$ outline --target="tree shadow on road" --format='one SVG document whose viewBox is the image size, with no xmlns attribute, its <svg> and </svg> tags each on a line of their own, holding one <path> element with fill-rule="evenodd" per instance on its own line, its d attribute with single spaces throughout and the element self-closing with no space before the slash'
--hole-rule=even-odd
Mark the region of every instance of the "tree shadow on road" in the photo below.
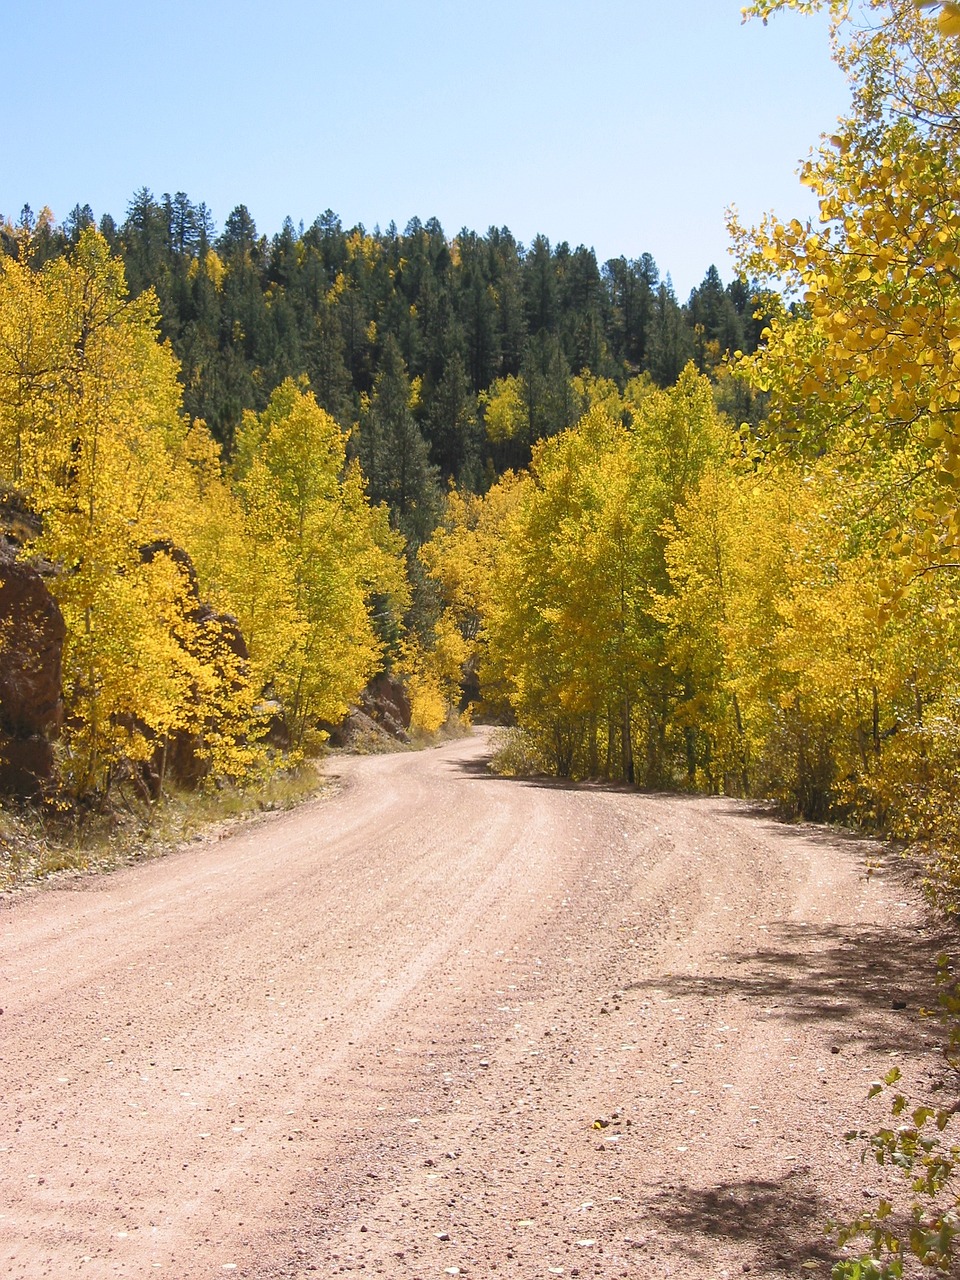
<svg viewBox="0 0 960 1280">
<path fill-rule="evenodd" d="M 772 922 L 764 928 L 770 944 L 718 959 L 729 968 L 721 974 L 660 975 L 631 984 L 628 990 L 659 990 L 676 997 L 734 997 L 752 1003 L 754 1020 L 785 1020 L 805 1024 L 820 1023 L 828 1027 L 838 1046 L 851 1042 L 880 1051 L 926 1047 L 936 1038 L 937 1021 L 920 1017 L 922 1010 L 936 1007 L 934 983 L 936 954 L 954 940 L 927 929 L 903 930 L 903 926 L 821 925 Z"/>
<path fill-rule="evenodd" d="M 495 783 L 505 783 L 517 786 L 542 788 L 552 790 L 580 790 L 585 784 L 568 779 L 557 778 L 549 775 L 536 774 L 517 776 L 506 776 L 495 773 L 490 767 L 490 758 L 485 756 L 480 758 L 450 760 L 448 766 L 451 771 L 473 779 Z"/>
<path fill-rule="evenodd" d="M 518 787 L 591 793 L 612 793 L 633 795 L 639 798 L 656 794 L 665 794 L 645 791 L 633 785 L 620 781 L 605 779 L 574 780 L 545 774 L 503 775 L 494 772 L 490 767 L 490 756 L 471 759 L 456 759 L 449 762 L 449 770 L 473 779 L 512 785 Z M 678 794 L 675 798 L 685 798 Z"/>
<path fill-rule="evenodd" d="M 639 1235 L 654 1222 L 658 1236 L 662 1232 L 671 1236 L 671 1252 L 680 1253 L 693 1264 L 710 1265 L 708 1250 L 696 1242 L 705 1238 L 749 1246 L 753 1255 L 748 1265 L 761 1274 L 781 1273 L 793 1276 L 805 1274 L 803 1263 L 822 1263 L 819 1273 L 824 1274 L 839 1255 L 822 1228 L 835 1209 L 815 1189 L 806 1170 L 797 1170 L 776 1181 L 751 1179 L 719 1183 L 706 1188 L 682 1186 L 664 1188 L 646 1207 L 644 1218 L 633 1228 Z"/>
<path fill-rule="evenodd" d="M 899 922 L 894 915 L 889 925 L 860 924 L 854 919 L 838 924 L 804 924 L 773 920 L 758 926 L 764 944 L 748 948 L 758 941 L 756 933 L 732 954 L 718 959 L 719 974 L 659 975 L 631 985 L 627 990 L 658 990 L 674 996 L 735 997 L 753 1004 L 753 1018 L 824 1024 L 837 1046 L 853 1044 L 883 1052 L 929 1048 L 938 1038 L 939 1022 L 920 1016 L 924 1009 L 937 1009 L 935 982 L 937 954 L 958 951 L 957 929 L 945 923 L 916 926 Z M 522 786 L 585 792 L 629 793 L 640 798 L 670 799 L 712 808 L 721 820 L 739 819 L 749 828 L 780 841 L 810 842 L 862 863 L 865 875 L 872 875 L 908 900 L 915 894 L 916 867 L 886 843 L 852 831 L 824 825 L 779 821 L 768 802 L 641 791 L 620 783 L 573 782 L 540 776 L 500 779 L 489 771 L 487 758 L 453 762 L 453 767 L 467 776 Z"/>
</svg>

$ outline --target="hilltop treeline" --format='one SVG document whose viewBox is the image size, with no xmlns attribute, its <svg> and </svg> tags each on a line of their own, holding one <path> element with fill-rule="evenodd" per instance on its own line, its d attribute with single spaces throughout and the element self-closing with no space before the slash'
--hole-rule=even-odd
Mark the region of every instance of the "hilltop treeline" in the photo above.
<svg viewBox="0 0 960 1280">
<path fill-rule="evenodd" d="M 244 410 L 263 411 L 274 388 L 286 378 L 304 376 L 319 405 L 344 427 L 359 422 L 372 494 L 388 498 L 397 478 L 384 475 L 376 444 L 376 401 L 405 397 L 411 414 L 406 451 L 441 478 L 476 487 L 488 473 L 527 463 L 532 442 L 572 425 L 584 408 L 570 390 L 570 379 L 586 372 L 623 384 L 643 371 L 661 388 L 673 384 L 688 361 L 710 374 L 728 351 L 755 349 L 762 322 L 756 318 L 757 300 L 740 280 L 725 287 L 713 266 L 682 306 L 650 254 L 599 263 L 592 249 L 551 243 L 541 235 L 525 248 L 505 228 L 447 236 L 437 220 L 411 220 L 403 231 L 347 227 L 329 210 L 307 227 L 287 221 L 272 238 L 260 233 L 245 205 L 232 210 L 219 234 L 204 203 L 194 204 L 183 192 L 157 199 L 144 188 L 134 195 L 122 223 L 103 215 L 98 227 L 112 252 L 121 257 L 133 297 L 152 287 L 158 297 L 161 331 L 180 361 L 185 413 L 204 420 L 217 440 L 229 450 Z M 5 251 L 15 256 L 26 239 L 32 267 L 68 252 L 95 220 L 90 206 L 77 206 L 61 225 L 26 208 L 5 235 Z M 482 429 L 489 405 L 503 393 L 505 383 L 524 420 L 493 443 Z"/>
</svg>

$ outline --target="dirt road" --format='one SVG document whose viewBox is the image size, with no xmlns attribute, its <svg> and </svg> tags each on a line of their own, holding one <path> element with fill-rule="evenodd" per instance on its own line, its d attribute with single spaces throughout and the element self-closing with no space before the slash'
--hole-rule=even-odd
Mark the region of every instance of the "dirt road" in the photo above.
<svg viewBox="0 0 960 1280">
<path fill-rule="evenodd" d="M 460 1276 L 686 1277 L 828 1275 L 831 1250 L 820 1229 L 832 1211 L 865 1203 L 858 1151 L 842 1135 L 883 1115 L 881 1104 L 864 1102 L 868 1082 L 896 1061 L 919 1089 L 937 1060 L 916 1018 L 934 945 L 916 898 L 892 869 L 866 875 L 863 845 L 813 829 L 781 827 L 742 803 L 497 780 L 486 773 L 481 735 L 431 752 L 336 760 L 340 795 L 113 875 L 0 903 L 0 1273 L 9 1277 L 320 1277 L 359 1272 L 398 1278 Z M 866 1174 L 868 1194 L 883 1189 L 877 1173 Z"/>
</svg>

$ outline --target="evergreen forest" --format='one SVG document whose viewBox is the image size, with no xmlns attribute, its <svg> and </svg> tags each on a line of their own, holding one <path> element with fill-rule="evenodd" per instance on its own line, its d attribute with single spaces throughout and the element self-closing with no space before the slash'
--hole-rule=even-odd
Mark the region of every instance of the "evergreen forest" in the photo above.
<svg viewBox="0 0 960 1280">
<path fill-rule="evenodd" d="M 644 373 L 659 387 L 672 385 L 688 362 L 711 376 L 730 351 L 755 349 L 762 324 L 756 296 L 739 279 L 724 287 L 714 266 L 682 305 L 650 254 L 598 264 L 594 251 L 537 237 L 527 249 L 505 228 L 448 237 L 435 219 L 369 233 L 361 226 L 346 229 L 329 209 L 307 229 L 288 220 L 277 235 L 261 235 L 245 205 L 231 211 L 219 235 L 205 203 L 194 204 L 184 192 L 158 198 L 145 188 L 134 194 L 122 223 L 78 204 L 61 225 L 26 206 L 3 233 L 3 251 L 36 269 L 75 250 L 83 232 L 96 226 L 112 255 L 122 260 L 131 297 L 152 290 L 159 306 L 160 334 L 178 358 L 186 417 L 201 419 L 228 453 L 245 411 L 263 412 L 274 389 L 287 378 L 302 380 L 319 405 L 347 430 L 359 423 L 358 444 L 373 499 L 435 504 L 448 480 L 475 491 L 508 468 L 528 465 L 533 442 L 574 425 L 584 408 L 570 380 L 586 373 L 618 383 Z M 404 399 L 412 419 L 405 429 L 416 465 L 407 482 L 411 494 L 398 498 L 390 449 L 379 458 L 375 438 L 390 414 L 389 397 Z M 391 421 L 387 431 L 405 431 Z"/>
</svg>

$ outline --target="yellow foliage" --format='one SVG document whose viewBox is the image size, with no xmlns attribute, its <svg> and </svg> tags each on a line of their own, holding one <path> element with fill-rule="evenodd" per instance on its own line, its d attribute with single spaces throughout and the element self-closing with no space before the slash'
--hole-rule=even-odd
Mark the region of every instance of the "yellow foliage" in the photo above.
<svg viewBox="0 0 960 1280">
<path fill-rule="evenodd" d="M 487 438 L 496 443 L 525 437 L 530 430 L 521 381 L 517 376 L 509 375 L 494 382 L 479 398 Z"/>
<path fill-rule="evenodd" d="M 594 407 L 602 408 L 612 422 L 621 421 L 625 412 L 624 400 L 617 386 L 612 380 L 594 375 L 585 369 L 581 374 L 571 378 L 571 388 L 579 409 L 578 417 L 582 417 Z"/>
<path fill-rule="evenodd" d="M 502 544 L 507 519 L 520 497 L 524 483 L 522 478 L 509 471 L 485 496 L 449 491 L 444 520 L 418 553 L 430 577 L 438 583 L 446 607 L 465 639 L 472 642 L 477 640 L 482 619 L 492 603 L 494 564 Z"/>
<path fill-rule="evenodd" d="M 508 702 L 540 753 L 562 774 L 612 774 L 633 778 L 633 738 L 642 741 L 645 775 L 656 781 L 666 775 L 672 676 L 663 658 L 663 629 L 653 610 L 654 594 L 665 574 L 659 525 L 686 493 L 722 437 L 709 384 L 688 369 L 674 389 L 661 393 L 645 381 L 634 387 L 630 427 L 623 425 L 624 410 L 617 399 L 615 420 L 603 408 L 611 400 L 607 388 L 577 426 L 535 446 L 530 473 L 491 491 L 481 505 L 459 502 L 458 521 L 424 549 L 424 560 L 465 622 L 475 613 L 480 667 L 486 693 Z"/>
<path fill-rule="evenodd" d="M 409 601 L 399 536 L 390 529 L 385 509 L 370 507 L 359 467 L 346 464 L 346 434 L 312 397 L 289 380 L 276 389 L 263 415 L 246 414 L 236 439 L 232 476 L 244 523 L 231 555 L 220 558 L 221 569 L 250 649 L 251 661 L 261 683 L 274 689 L 284 706 L 296 742 L 316 720 L 337 721 L 377 668 L 384 648 L 371 619 L 372 596 L 383 596 L 398 617 Z"/>
<path fill-rule="evenodd" d="M 398 671 L 403 678 L 411 703 L 411 731 L 428 736 L 433 735 L 446 724 L 458 701 L 464 665 L 469 657 L 470 647 L 448 614 L 443 614 L 434 627 L 429 646 L 408 642 Z"/>
<path fill-rule="evenodd" d="M 101 793 L 128 763 L 164 757 L 166 743 L 185 733 L 215 773 L 241 778 L 262 759 L 256 705 L 265 690 L 282 697 L 296 736 L 316 717 L 336 717 L 377 666 L 383 645 L 372 624 L 372 600 L 400 615 L 410 599 L 400 549 L 383 510 L 370 507 L 358 467 L 346 463 L 345 438 L 334 422 L 291 382 L 278 389 L 264 414 L 246 419 L 238 438 L 232 485 L 224 478 L 218 448 L 203 425 L 182 420 L 176 362 L 157 336 L 157 302 L 150 292 L 129 300 L 122 267 L 95 231 L 85 231 L 72 257 L 51 261 L 35 273 L 16 259 L 0 258 L 0 479 L 18 489 L 42 519 L 42 533 L 32 548 L 60 568 L 50 582 L 67 622 L 63 675 L 67 716 L 62 749 L 62 780 L 75 794 Z M 242 659 L 232 620 L 198 609 L 197 588 L 222 615 L 235 614 L 251 651 Z"/>
<path fill-rule="evenodd" d="M 63 674 L 67 718 L 63 744 L 63 779 L 78 794 L 103 790 L 124 760 L 147 760 L 173 734 L 186 730 L 223 771 L 242 772 L 252 760 L 249 745 L 251 691 L 244 671 L 196 630 L 193 585 L 172 552 L 173 540 L 189 550 L 183 514 L 192 510 L 197 498 L 192 468 L 182 465 L 203 429 L 189 433 L 179 414 L 180 396 L 172 354 L 158 342 L 156 302 L 151 294 L 128 300 L 122 268 L 95 232 L 85 231 L 72 258 L 52 261 L 36 273 L 14 259 L 0 260 L 0 455 L 5 461 L 4 479 L 19 489 L 42 519 L 42 533 L 33 548 L 62 569 L 49 582 L 67 621 Z M 206 729 L 217 721 L 221 727 L 208 736 Z"/>
<path fill-rule="evenodd" d="M 208 249 L 203 260 L 203 268 L 206 275 L 218 292 L 222 290 L 226 269 L 218 254 L 212 249 Z"/>
</svg>

